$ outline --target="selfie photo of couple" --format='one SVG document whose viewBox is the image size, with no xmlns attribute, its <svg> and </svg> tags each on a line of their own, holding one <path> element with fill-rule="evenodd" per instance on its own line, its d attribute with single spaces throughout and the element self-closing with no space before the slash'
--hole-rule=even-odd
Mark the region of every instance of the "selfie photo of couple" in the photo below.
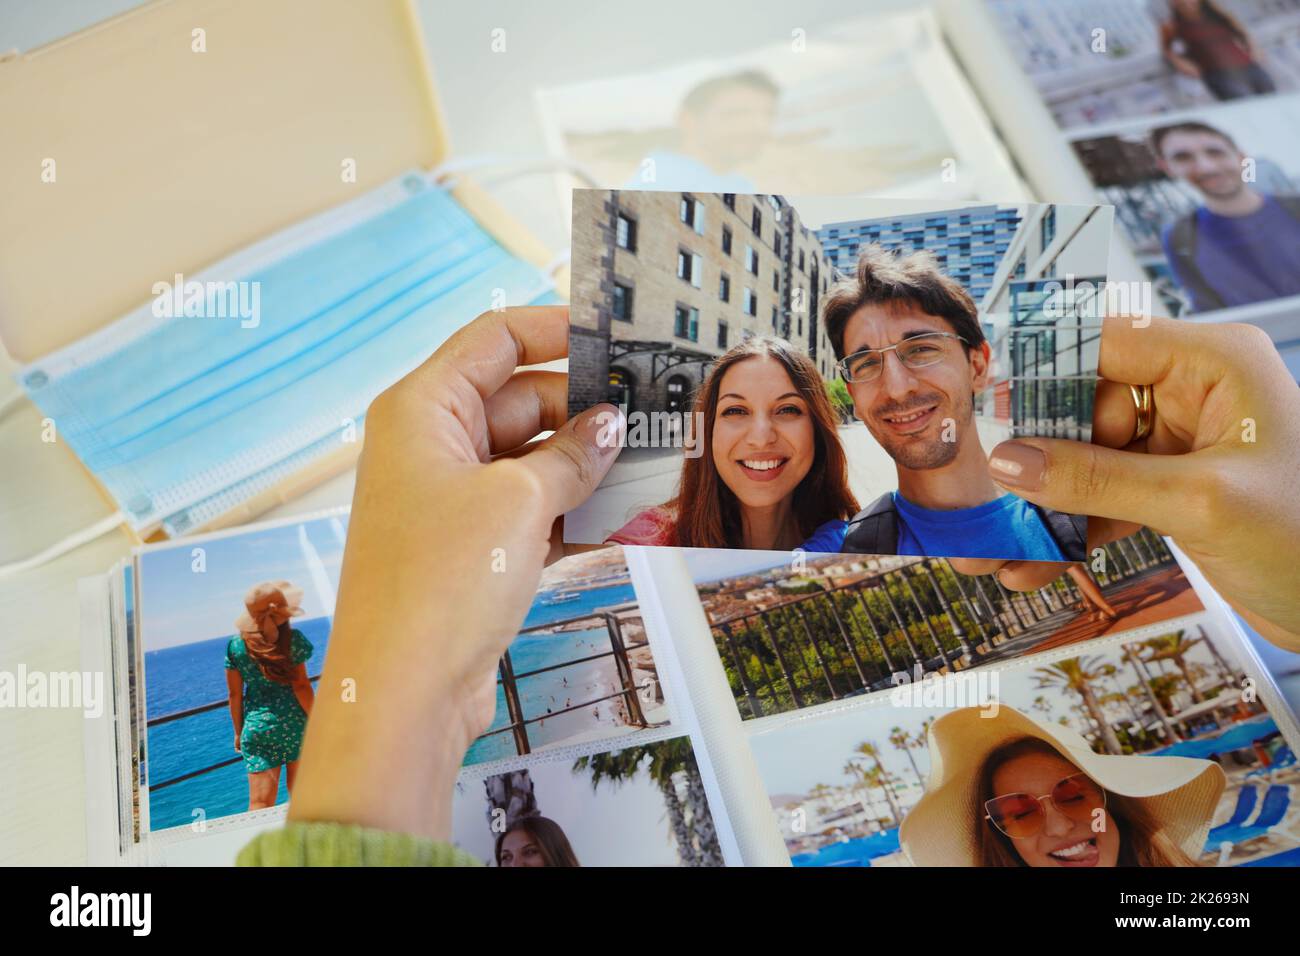
<svg viewBox="0 0 1300 956">
<path fill-rule="evenodd" d="M 1043 466 L 1041 453 L 1012 439 L 1030 435 L 1089 440 L 1112 216 L 1109 207 L 1035 205 L 940 208 L 918 201 L 577 189 L 573 195 L 573 275 L 570 314 L 569 402 L 571 412 L 604 400 L 620 407 L 619 458 L 592 499 L 564 518 L 568 542 L 1062 561 L 1085 557 L 1086 518 L 1035 506 L 1007 490 L 1032 483 Z"/>
</svg>

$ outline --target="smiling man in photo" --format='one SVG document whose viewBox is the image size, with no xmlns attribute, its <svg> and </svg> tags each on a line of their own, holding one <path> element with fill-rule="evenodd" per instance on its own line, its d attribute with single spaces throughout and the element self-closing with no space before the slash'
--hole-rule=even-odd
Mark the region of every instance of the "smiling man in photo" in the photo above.
<svg viewBox="0 0 1300 956">
<path fill-rule="evenodd" d="M 855 414 L 895 463 L 899 490 L 885 493 L 840 528 L 824 528 L 804 546 L 808 551 L 977 557 L 1028 560 L 1081 560 L 1085 554 L 1086 518 L 1045 510 L 1001 489 L 990 477 L 989 458 L 981 444 L 974 416 L 974 396 L 988 385 L 990 354 L 974 301 L 959 283 L 942 272 L 929 252 L 898 256 L 873 244 L 861 251 L 855 276 L 832 289 L 823 308 L 825 327 L 854 403 Z M 1042 462 L 1017 460 L 1027 446 L 1002 444 L 995 464 L 1008 473 L 1042 467 Z"/>
<path fill-rule="evenodd" d="M 1270 194 L 1248 181 L 1247 171 L 1256 168 L 1227 133 L 1201 122 L 1185 122 L 1158 128 L 1151 133 L 1150 147 L 1164 173 L 1193 187 L 1204 200 L 1201 206 L 1164 227 L 1161 241 L 1176 279 L 1192 300 L 1190 311 L 1199 312 L 1243 305 L 1300 294 L 1300 196 Z"/>
</svg>

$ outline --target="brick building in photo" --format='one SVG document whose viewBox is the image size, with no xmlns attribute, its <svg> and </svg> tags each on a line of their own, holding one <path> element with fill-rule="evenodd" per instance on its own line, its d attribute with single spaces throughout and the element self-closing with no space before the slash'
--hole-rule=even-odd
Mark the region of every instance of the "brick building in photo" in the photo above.
<svg viewBox="0 0 1300 956">
<path fill-rule="evenodd" d="M 801 225 L 794 209 L 782 197 L 657 191 L 574 190 L 573 209 L 569 411 L 573 415 L 599 401 L 611 401 L 638 412 L 689 412 L 694 393 L 714 359 L 745 337 L 766 333 L 786 338 L 807 351 L 826 378 L 834 374 L 833 357 L 816 320 L 818 304 L 832 278 L 832 269 L 814 233 Z"/>
</svg>

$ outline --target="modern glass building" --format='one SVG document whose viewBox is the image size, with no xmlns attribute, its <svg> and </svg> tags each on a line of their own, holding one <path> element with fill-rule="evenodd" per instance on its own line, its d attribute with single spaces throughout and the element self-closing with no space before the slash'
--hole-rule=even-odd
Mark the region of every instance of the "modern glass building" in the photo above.
<svg viewBox="0 0 1300 956">
<path fill-rule="evenodd" d="M 1007 347 L 1010 364 L 1010 414 L 1013 437 L 1024 435 L 1090 441 L 1099 356 L 1101 325 L 1098 297 L 1103 295 L 1103 277 L 1084 277 L 1067 284 L 1056 278 L 1012 282 L 1010 324 L 1007 334 Z"/>
<path fill-rule="evenodd" d="M 991 286 L 999 264 L 1007 251 L 1021 218 L 1018 208 L 988 205 L 878 219 L 830 223 L 816 231 L 823 248 L 838 271 L 846 275 L 854 274 L 859 251 L 865 245 L 877 243 L 888 249 L 909 251 L 927 249 L 934 253 L 941 268 L 964 286 L 976 302 L 980 302 Z"/>
</svg>

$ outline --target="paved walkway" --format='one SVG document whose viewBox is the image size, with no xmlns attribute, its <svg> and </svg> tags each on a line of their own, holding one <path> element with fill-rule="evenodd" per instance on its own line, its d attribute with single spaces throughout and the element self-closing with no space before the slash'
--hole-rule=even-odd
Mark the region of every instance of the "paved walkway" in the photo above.
<svg viewBox="0 0 1300 956">
<path fill-rule="evenodd" d="M 1121 615 L 1115 622 L 1095 620 L 1092 614 L 1068 608 L 1045 618 L 1029 630 L 1012 638 L 980 658 L 980 664 L 997 662 L 1072 644 L 1199 612 L 1204 607 L 1180 569 L 1174 567 L 1156 571 L 1103 588 L 1103 594 Z"/>
</svg>

